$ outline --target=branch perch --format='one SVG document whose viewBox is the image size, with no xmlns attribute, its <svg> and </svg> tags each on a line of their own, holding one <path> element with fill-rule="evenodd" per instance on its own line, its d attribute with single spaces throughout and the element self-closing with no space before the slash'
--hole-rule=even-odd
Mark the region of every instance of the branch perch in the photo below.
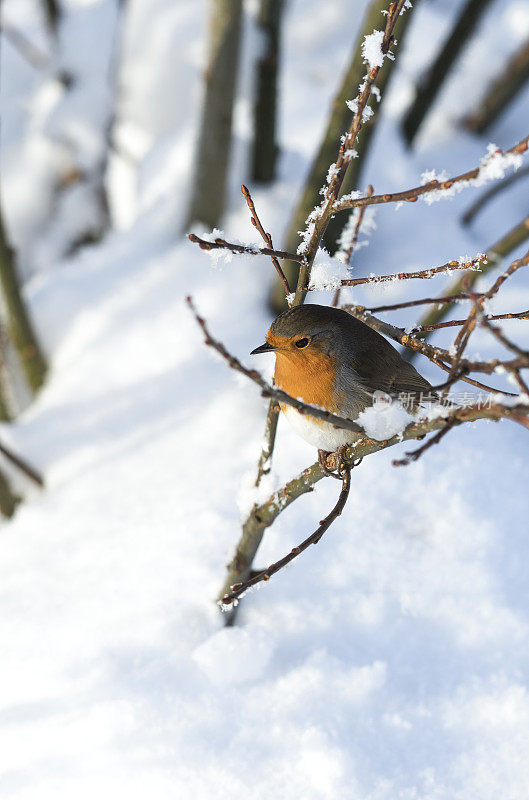
<svg viewBox="0 0 529 800">
<path fill-rule="evenodd" d="M 346 504 L 350 490 L 350 479 L 351 467 L 347 467 L 343 472 L 342 481 L 342 486 L 338 501 L 329 514 L 321 521 L 319 526 L 313 533 L 297 546 L 292 549 L 290 553 L 247 580 L 233 585 L 230 592 L 224 595 L 219 602 L 220 607 L 228 606 L 236 602 L 248 589 L 261 582 L 266 581 L 298 556 L 312 544 L 317 544 L 323 535 L 342 512 Z"/>
</svg>

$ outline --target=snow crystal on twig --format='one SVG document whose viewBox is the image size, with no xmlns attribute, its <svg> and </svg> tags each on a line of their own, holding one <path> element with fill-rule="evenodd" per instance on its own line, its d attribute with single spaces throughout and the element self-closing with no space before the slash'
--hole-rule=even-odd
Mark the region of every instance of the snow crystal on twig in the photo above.
<svg viewBox="0 0 529 800">
<path fill-rule="evenodd" d="M 297 254 L 303 255 L 315 229 L 315 221 L 321 216 L 323 209 L 317 205 L 309 215 L 306 222 L 305 230 L 301 231 L 301 230 L 297 233 L 303 238 L 297 249 Z"/>
<path fill-rule="evenodd" d="M 367 106 L 363 109 L 362 116 L 362 121 L 365 122 L 371 118 L 374 114 L 374 112 L 372 108 L 368 106 Z"/>
<path fill-rule="evenodd" d="M 381 67 L 384 59 L 384 54 L 381 47 L 384 36 L 384 31 L 376 30 L 371 34 L 365 36 L 362 46 L 362 56 L 371 69 L 375 67 Z"/>
<path fill-rule="evenodd" d="M 337 174 L 339 170 L 336 166 L 336 162 L 333 162 L 329 167 L 326 179 L 327 186 L 331 182 L 332 178 Z"/>
<path fill-rule="evenodd" d="M 340 199 L 340 203 L 345 202 L 363 197 L 363 193 L 360 191 L 354 190 L 349 193 L 343 195 Z"/>
<path fill-rule="evenodd" d="M 492 143 L 487 146 L 487 153 L 483 158 L 476 177 L 468 180 L 454 182 L 452 186 L 446 189 L 435 190 L 422 195 L 422 199 L 429 204 L 454 196 L 470 186 L 479 187 L 493 180 L 503 179 L 507 170 L 511 167 L 516 170 L 520 167 L 523 161 L 523 156 L 518 153 L 504 153 Z M 422 173 L 421 179 L 423 184 L 436 180 L 440 182 L 448 180 L 448 174 L 443 170 L 440 174 L 433 170 L 428 170 Z"/>
</svg>

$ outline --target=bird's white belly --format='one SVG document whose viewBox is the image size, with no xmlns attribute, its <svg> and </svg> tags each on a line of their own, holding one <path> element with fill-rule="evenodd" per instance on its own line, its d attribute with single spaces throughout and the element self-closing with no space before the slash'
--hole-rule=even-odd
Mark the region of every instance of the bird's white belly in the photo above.
<svg viewBox="0 0 529 800">
<path fill-rule="evenodd" d="M 330 423 L 320 421 L 305 415 L 301 414 L 292 407 L 284 407 L 284 413 L 288 421 L 298 434 L 310 444 L 319 449 L 332 452 L 342 446 L 353 442 L 360 438 L 358 433 L 348 430 L 336 428 Z"/>
</svg>

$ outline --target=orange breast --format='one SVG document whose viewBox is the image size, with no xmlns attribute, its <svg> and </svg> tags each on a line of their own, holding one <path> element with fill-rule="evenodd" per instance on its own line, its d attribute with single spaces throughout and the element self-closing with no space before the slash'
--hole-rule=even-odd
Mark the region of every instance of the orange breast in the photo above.
<svg viewBox="0 0 529 800">
<path fill-rule="evenodd" d="M 338 411 L 343 399 L 335 394 L 334 385 L 336 372 L 334 359 L 333 359 L 313 349 L 309 351 L 301 352 L 277 350 L 274 378 L 276 385 L 295 398 L 300 398 L 306 403 L 316 405 L 332 412 Z"/>
</svg>

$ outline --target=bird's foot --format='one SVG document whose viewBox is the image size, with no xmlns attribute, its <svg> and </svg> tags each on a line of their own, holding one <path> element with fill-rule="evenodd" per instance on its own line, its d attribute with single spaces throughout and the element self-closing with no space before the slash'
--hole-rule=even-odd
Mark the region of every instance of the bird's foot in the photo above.
<svg viewBox="0 0 529 800">
<path fill-rule="evenodd" d="M 323 472 L 326 475 L 337 479 L 341 479 L 338 474 L 327 467 L 327 458 L 331 455 L 331 451 L 327 451 L 322 449 L 318 449 L 318 461 Z"/>
<path fill-rule="evenodd" d="M 343 445 L 333 453 L 318 448 L 318 460 L 324 474 L 335 478 L 341 480 L 344 474 L 344 472 L 357 466 L 361 463 L 362 458 L 358 458 L 351 463 L 347 463 L 344 457 L 349 445 Z M 327 460 L 330 455 L 334 456 L 333 462 L 337 465 L 333 471 L 327 465 Z"/>
</svg>

